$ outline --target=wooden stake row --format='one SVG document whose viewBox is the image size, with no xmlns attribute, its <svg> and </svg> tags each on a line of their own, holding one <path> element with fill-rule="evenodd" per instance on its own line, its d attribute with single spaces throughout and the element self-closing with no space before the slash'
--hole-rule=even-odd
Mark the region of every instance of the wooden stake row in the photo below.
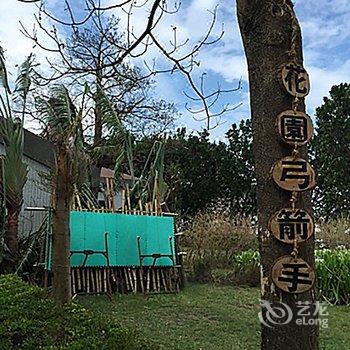
<svg viewBox="0 0 350 350">
<path fill-rule="evenodd" d="M 109 274 L 108 269 L 104 268 L 71 268 L 71 276 L 72 294 L 103 294 L 110 293 L 110 287 Z"/>
<path fill-rule="evenodd" d="M 114 178 L 110 177 L 103 177 L 106 185 L 104 190 L 105 196 L 105 208 L 94 208 L 94 205 L 89 202 L 87 203 L 83 202 L 80 197 L 81 195 L 76 185 L 74 185 L 74 194 L 70 206 L 72 210 L 82 211 L 84 210 L 102 212 L 120 212 L 125 214 L 146 215 L 151 215 L 153 216 L 162 215 L 162 205 L 160 202 L 160 195 L 158 183 L 155 180 L 154 187 L 154 191 L 151 202 L 143 203 L 140 199 L 137 204 L 131 202 L 131 192 L 128 184 L 126 182 L 125 189 L 121 190 L 122 198 L 121 208 L 116 209 L 115 200 Z"/>
<path fill-rule="evenodd" d="M 83 268 L 72 268 L 71 272 L 72 294 L 91 294 L 130 293 L 174 293 L 180 291 L 180 273 L 179 268 L 175 267 L 113 267 L 109 268 L 89 267 Z"/>
</svg>

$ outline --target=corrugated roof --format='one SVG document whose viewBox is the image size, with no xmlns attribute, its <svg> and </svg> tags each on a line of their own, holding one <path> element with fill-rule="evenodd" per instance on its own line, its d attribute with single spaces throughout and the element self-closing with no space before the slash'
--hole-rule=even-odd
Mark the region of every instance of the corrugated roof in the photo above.
<svg viewBox="0 0 350 350">
<path fill-rule="evenodd" d="M 53 144 L 49 141 L 25 129 L 24 132 L 24 154 L 25 156 L 34 160 L 40 163 L 49 167 L 53 167 L 55 163 L 55 149 Z M 0 134 L 0 143 L 4 145 L 4 143 L 2 138 Z M 0 117 L 0 122 L 2 122 L 3 117 Z"/>
</svg>

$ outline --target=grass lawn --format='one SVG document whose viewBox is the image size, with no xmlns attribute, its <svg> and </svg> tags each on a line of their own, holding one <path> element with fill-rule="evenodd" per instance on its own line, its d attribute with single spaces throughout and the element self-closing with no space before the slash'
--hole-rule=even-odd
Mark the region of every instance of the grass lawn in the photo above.
<svg viewBox="0 0 350 350">
<path fill-rule="evenodd" d="M 260 328 L 258 319 L 259 305 L 259 290 L 252 288 L 240 288 L 227 286 L 197 285 L 188 285 L 184 291 L 176 295 L 158 295 L 145 297 L 140 295 L 115 295 L 111 303 L 105 296 L 81 297 L 80 302 L 86 307 L 102 313 L 108 318 L 115 318 L 122 321 L 128 326 L 140 329 L 146 337 L 152 339 L 164 349 L 201 349 L 205 350 L 220 349 L 240 350 L 259 349 L 260 336 L 259 332 Z M 329 306 L 329 328 L 321 330 L 321 349 L 350 350 L 350 308 L 345 306 L 339 307 Z"/>
</svg>

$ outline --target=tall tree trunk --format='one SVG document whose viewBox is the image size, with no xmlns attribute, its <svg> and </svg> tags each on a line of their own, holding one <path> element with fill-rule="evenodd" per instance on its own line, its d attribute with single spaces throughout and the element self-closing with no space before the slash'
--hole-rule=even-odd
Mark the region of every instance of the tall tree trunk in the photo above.
<svg viewBox="0 0 350 350">
<path fill-rule="evenodd" d="M 53 293 L 54 299 L 60 303 L 68 303 L 71 299 L 70 265 L 70 241 L 69 224 L 70 204 L 73 192 L 72 189 L 71 166 L 70 157 L 64 145 L 58 148 L 56 175 L 56 179 L 54 199 L 53 227 L 52 228 L 53 235 L 52 239 L 53 261 Z"/>
<path fill-rule="evenodd" d="M 298 301 L 307 302 L 314 302 L 314 290 L 300 294 L 289 294 L 279 290 L 275 291 L 270 274 L 271 269 L 275 260 L 284 255 L 290 255 L 292 248 L 276 240 L 268 231 L 268 223 L 270 216 L 285 207 L 290 207 L 291 193 L 278 189 L 272 180 L 270 173 L 271 166 L 278 160 L 287 155 L 291 155 L 291 148 L 281 142 L 276 131 L 276 119 L 279 113 L 292 109 L 293 98 L 281 86 L 281 79 L 279 72 L 282 65 L 291 61 L 290 50 L 294 48 L 297 63 L 302 64 L 302 48 L 300 28 L 294 14 L 292 2 L 288 0 L 236 0 L 238 19 L 248 64 L 250 92 L 250 99 L 253 127 L 253 146 L 257 183 L 258 216 L 259 222 L 259 238 L 262 267 L 262 299 L 272 303 L 282 301 L 288 305 L 296 315 Z M 276 326 L 271 328 L 262 325 L 262 339 L 261 348 L 267 350 L 318 349 L 318 326 L 300 326 L 291 321 L 289 324 Z M 299 257 L 306 261 L 310 266 L 314 268 L 314 239 L 312 238 L 299 246 Z M 298 206 L 311 211 L 311 197 L 307 193 L 299 196 Z M 304 146 L 299 152 L 304 159 L 307 155 L 307 150 Z M 298 108 L 301 112 L 306 109 L 303 101 Z"/>
<path fill-rule="evenodd" d="M 95 94 L 94 103 L 95 104 L 94 111 L 94 146 L 99 146 L 102 140 L 103 123 L 102 112 L 98 102 L 99 101 L 101 96 L 99 96 L 99 90 L 97 90 Z M 100 69 L 98 69 L 96 77 L 96 88 L 98 87 L 102 88 L 102 73 Z"/>
<path fill-rule="evenodd" d="M 3 265 L 4 271 L 7 273 L 14 273 L 18 262 L 19 255 L 18 236 L 19 216 L 19 212 L 18 208 L 14 209 L 8 207 L 7 223 L 6 223 L 4 240 L 9 250 L 9 257 L 4 260 Z"/>
</svg>

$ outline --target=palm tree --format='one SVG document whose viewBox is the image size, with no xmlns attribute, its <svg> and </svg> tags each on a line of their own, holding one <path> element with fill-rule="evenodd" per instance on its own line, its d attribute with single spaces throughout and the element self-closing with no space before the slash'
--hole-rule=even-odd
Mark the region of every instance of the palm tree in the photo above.
<svg viewBox="0 0 350 350">
<path fill-rule="evenodd" d="M 0 78 L 2 86 L 2 90 L 0 96 L 0 114 L 3 119 L 0 123 L 0 134 L 3 140 L 5 149 L 5 153 L 0 164 L 1 171 L 0 182 L 0 194 L 6 210 L 6 223 L 3 227 L 3 233 L 0 243 L 4 243 L 1 247 L 0 260 L 2 263 L 2 270 L 6 272 L 14 272 L 19 259 L 18 242 L 18 231 L 19 215 L 22 207 L 23 199 L 23 189 L 27 180 L 28 169 L 27 164 L 23 161 L 24 143 L 24 131 L 23 126 L 27 97 L 30 89 L 31 81 L 31 75 L 33 67 L 33 57 L 31 54 L 20 67 L 18 76 L 16 80 L 16 87 L 12 96 L 9 86 L 4 57 L 3 50 L 0 46 Z M 4 208 L 2 208 L 2 214 L 4 217 Z M 16 111 L 20 105 L 20 112 Z"/>
<path fill-rule="evenodd" d="M 65 86 L 59 85 L 52 89 L 50 98 L 47 99 L 37 98 L 37 104 L 39 115 L 47 126 L 48 138 L 54 143 L 56 150 L 56 165 L 53 180 L 54 189 L 53 202 L 52 241 L 53 296 L 58 302 L 63 303 L 69 302 L 71 298 L 70 271 L 70 246 L 69 223 L 70 207 L 72 200 L 74 188 L 74 184 L 80 181 L 82 175 L 86 174 L 87 159 L 84 147 L 84 142 L 82 126 L 82 121 L 84 102 L 84 96 L 81 108 L 78 110 L 74 105 Z"/>
</svg>

